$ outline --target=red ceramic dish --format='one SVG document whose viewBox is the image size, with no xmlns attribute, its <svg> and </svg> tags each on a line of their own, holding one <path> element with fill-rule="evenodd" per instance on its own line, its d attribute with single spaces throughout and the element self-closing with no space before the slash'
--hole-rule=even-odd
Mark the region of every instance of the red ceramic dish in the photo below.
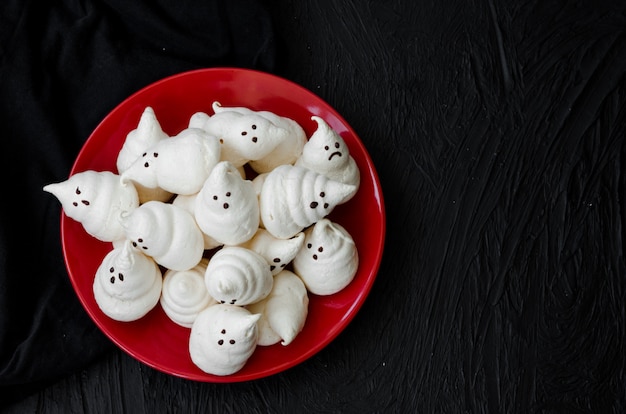
<svg viewBox="0 0 626 414">
<path fill-rule="evenodd" d="M 92 288 L 95 272 L 104 257 L 112 248 L 111 244 L 98 241 L 87 234 L 79 223 L 62 214 L 61 221 L 62 246 L 71 282 L 83 306 L 100 329 L 122 349 L 140 361 L 162 372 L 197 381 L 214 382 L 235 382 L 257 379 L 283 371 L 307 359 L 319 351 L 337 336 L 355 316 L 369 293 L 378 271 L 384 246 L 385 222 L 384 202 L 377 174 L 367 151 L 353 130 L 341 116 L 323 100 L 304 88 L 282 78 L 258 71 L 228 68 L 198 70 L 171 76 L 146 87 L 131 96 L 115 108 L 94 130 L 77 157 L 71 174 L 87 170 L 116 172 L 115 161 L 127 134 L 135 128 L 145 107 L 152 106 L 164 132 L 174 136 L 187 126 L 190 116 L 200 110 L 212 115 L 211 103 L 217 100 L 224 106 L 245 106 L 255 110 L 268 110 L 297 121 L 310 137 L 318 125 L 310 119 L 312 115 L 320 116 L 343 137 L 361 172 L 361 186 L 356 196 L 347 203 L 337 207 L 329 218 L 343 225 L 352 235 L 356 243 L 360 260 L 358 272 L 351 284 L 337 294 L 325 297 L 310 295 L 309 313 L 303 330 L 290 345 L 259 346 L 242 370 L 230 376 L 207 375 L 192 363 L 188 350 L 189 330 L 170 321 L 159 305 L 143 318 L 133 322 L 120 322 L 110 319 L 99 310 L 94 298 Z"/>
</svg>

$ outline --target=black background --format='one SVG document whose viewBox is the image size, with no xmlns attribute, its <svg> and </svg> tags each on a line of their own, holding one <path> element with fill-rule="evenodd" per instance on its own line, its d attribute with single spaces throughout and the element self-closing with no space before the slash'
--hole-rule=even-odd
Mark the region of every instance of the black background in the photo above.
<svg viewBox="0 0 626 414">
<path fill-rule="evenodd" d="M 6 412 L 426 412 L 567 412 L 620 413 L 626 411 L 626 269 L 624 255 L 626 184 L 622 163 L 626 153 L 626 7 L 622 2 L 560 1 L 281 1 L 175 2 L 73 1 L 39 2 L 8 0 L 0 5 L 0 125 L 4 190 L 0 234 L 0 397 Z M 375 285 L 359 314 L 335 341 L 303 364 L 268 378 L 247 383 L 223 385 L 191 382 L 155 371 L 113 347 L 82 311 L 67 279 L 59 242 L 59 204 L 40 187 L 66 178 L 77 151 L 99 121 L 124 98 L 155 80 L 185 70 L 223 65 L 262 69 L 290 79 L 313 91 L 337 109 L 356 131 L 372 156 L 380 177 L 387 211 L 387 234 L 384 257 Z"/>
</svg>

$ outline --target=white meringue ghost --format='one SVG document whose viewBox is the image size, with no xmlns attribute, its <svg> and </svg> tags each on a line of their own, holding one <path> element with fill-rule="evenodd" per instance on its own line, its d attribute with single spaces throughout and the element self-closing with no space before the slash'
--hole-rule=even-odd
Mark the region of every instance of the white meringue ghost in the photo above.
<svg viewBox="0 0 626 414">
<path fill-rule="evenodd" d="M 225 111 L 209 116 L 203 113 L 193 114 L 189 123 L 195 127 L 201 126 L 210 135 L 217 137 L 221 145 L 221 161 L 229 161 L 236 167 L 240 167 L 252 160 L 259 160 L 269 155 L 279 144 L 288 139 L 290 131 L 282 127 L 276 125 L 266 118 L 254 113 L 244 114 L 233 111 Z"/>
<path fill-rule="evenodd" d="M 242 179 L 237 170 L 232 164 L 226 161 L 222 161 L 216 165 L 196 197 L 195 208 L 195 220 L 202 231 L 220 243 L 234 245 L 242 243 L 250 239 L 255 233 L 259 225 L 259 206 L 257 197 L 251 181 Z"/>
<path fill-rule="evenodd" d="M 341 202 L 348 195 L 354 191 L 354 186 L 333 181 L 326 176 L 303 167 L 284 165 L 276 168 L 268 174 L 264 179 L 259 199 L 261 219 L 264 227 L 274 236 L 278 238 L 289 238 L 331 213 L 335 206 Z"/>
<path fill-rule="evenodd" d="M 173 199 L 172 204 L 182 208 L 189 212 L 193 216 L 195 221 L 195 206 L 196 202 L 197 194 L 191 195 L 178 195 Z M 219 242 L 203 232 L 202 232 L 204 243 L 204 250 L 210 250 L 218 247 L 224 244 Z"/>
<path fill-rule="evenodd" d="M 130 241 L 126 241 L 106 255 L 96 272 L 93 284 L 94 297 L 99 308 L 109 317 L 118 321 L 134 321 L 146 315 L 158 303 L 162 286 L 162 274 L 157 264 L 150 258 L 133 248 Z"/>
<path fill-rule="evenodd" d="M 108 171 L 99 172 L 88 170 L 73 175 L 63 182 L 49 184 L 43 187 L 43 190 L 52 194 L 59 200 L 66 215 L 76 221 L 81 223 L 87 233 L 99 240 L 108 242 L 124 238 L 124 230 L 120 221 L 121 215 L 130 212 L 138 207 L 139 203 L 137 191 L 133 185 L 122 183 L 118 175 Z"/>
<path fill-rule="evenodd" d="M 273 112 L 267 111 L 254 111 L 245 107 L 223 107 L 219 102 L 215 101 L 212 106 L 215 113 L 219 113 L 227 111 L 232 111 L 237 112 L 243 115 L 250 115 L 255 114 L 263 117 L 274 124 L 288 131 L 289 133 L 284 141 L 280 142 L 272 152 L 266 156 L 260 159 L 250 161 L 250 167 L 258 173 L 269 172 L 279 165 L 295 163 L 298 158 L 302 154 L 303 148 L 307 140 L 306 134 L 302 127 L 295 121 L 289 118 L 281 116 Z"/>
<path fill-rule="evenodd" d="M 127 239 L 131 240 L 134 246 L 145 254 L 154 258 L 157 263 L 169 269 L 178 270 L 187 270 L 197 265 L 201 260 L 204 250 L 204 241 L 201 232 L 190 213 L 179 207 L 158 201 L 149 201 L 123 217 L 122 221 Z"/>
<path fill-rule="evenodd" d="M 273 283 L 273 277 L 268 263 L 262 256 L 251 250 L 236 246 L 226 246 L 219 250 L 211 257 L 205 273 L 205 283 L 209 294 L 219 302 L 244 306 L 258 301 L 266 297 L 272 289 Z"/>
<path fill-rule="evenodd" d="M 144 110 L 140 118 L 137 128 L 129 132 L 126 137 L 122 147 L 118 154 L 116 162 L 117 169 L 120 174 L 125 171 L 149 148 L 156 144 L 160 141 L 169 137 L 162 129 L 160 124 L 156 117 L 153 108 L 148 106 Z"/>
<path fill-rule="evenodd" d="M 295 165 L 305 167 L 324 175 L 333 180 L 354 186 L 354 191 L 346 197 L 345 202 L 352 198 L 358 189 L 360 184 L 360 172 L 354 158 L 349 154 L 349 150 L 343 138 L 334 130 L 321 118 L 317 116 L 312 116 L 311 119 L 318 123 L 318 129 L 313 133 L 304 147 L 301 155 L 295 163 Z"/>
<path fill-rule="evenodd" d="M 160 303 L 166 315 L 174 322 L 184 327 L 190 328 L 199 313 L 206 308 L 217 303 L 215 299 L 211 297 L 205 287 L 204 278 L 205 273 L 208 263 L 208 259 L 202 259 L 199 264 L 191 269 L 183 271 L 167 270 L 164 274 L 162 291 Z"/>
<path fill-rule="evenodd" d="M 293 261 L 294 272 L 301 277 L 310 293 L 321 295 L 330 295 L 338 292 L 347 286 L 353 279 L 356 274 L 359 262 L 357 249 L 352 237 L 342 226 L 327 219 L 322 219 L 313 226 L 305 230 L 305 244 Z"/>
<path fill-rule="evenodd" d="M 301 279 L 295 274 L 288 270 L 283 270 L 274 277 L 274 284 L 271 292 L 266 298 L 247 307 L 250 312 L 262 314 L 258 322 L 259 332 L 258 345 L 266 346 L 275 344 L 282 340 L 281 345 L 289 345 L 303 329 L 308 313 L 309 300 L 306 287 Z"/>
<path fill-rule="evenodd" d="M 289 239 L 280 239 L 273 236 L 266 229 L 258 229 L 253 238 L 239 246 L 255 251 L 263 257 L 270 265 L 270 270 L 274 276 L 282 271 L 294 258 L 303 245 L 304 239 L 304 233 L 301 232 Z"/>
<path fill-rule="evenodd" d="M 149 188 L 154 188 L 158 187 L 174 194 L 181 194 L 185 195 L 197 193 L 200 189 L 213 168 L 218 163 L 220 156 L 220 145 L 216 138 L 207 134 L 204 130 L 195 128 L 187 128 L 174 137 L 160 141 L 146 150 L 132 165 L 121 174 L 123 180 L 131 180 Z"/>
<path fill-rule="evenodd" d="M 216 304 L 208 307 L 198 315 L 192 326 L 189 341 L 189 352 L 193 363 L 206 373 L 221 376 L 233 374 L 242 369 L 256 348 L 258 335 L 257 323 L 261 315 L 251 313 L 243 307 L 225 304 Z"/>
</svg>

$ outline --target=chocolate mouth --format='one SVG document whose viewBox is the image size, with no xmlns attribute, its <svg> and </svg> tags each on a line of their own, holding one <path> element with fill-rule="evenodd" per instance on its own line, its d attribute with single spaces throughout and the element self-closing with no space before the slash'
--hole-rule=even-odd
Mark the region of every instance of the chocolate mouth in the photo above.
<svg viewBox="0 0 626 414">
<path fill-rule="evenodd" d="M 342 154 L 342 153 L 338 151 L 337 151 L 335 152 L 334 152 L 330 155 L 328 159 L 329 161 L 336 155 L 340 156 L 341 158 Z"/>
</svg>

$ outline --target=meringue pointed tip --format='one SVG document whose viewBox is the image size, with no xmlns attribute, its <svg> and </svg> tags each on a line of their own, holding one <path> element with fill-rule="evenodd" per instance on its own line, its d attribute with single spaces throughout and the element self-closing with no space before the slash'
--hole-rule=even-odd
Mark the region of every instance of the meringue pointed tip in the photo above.
<svg viewBox="0 0 626 414">
<path fill-rule="evenodd" d="M 218 101 L 214 101 L 212 104 L 212 110 L 213 108 L 214 112 L 217 112 L 217 110 L 221 109 L 222 106 L 220 102 Z"/>
</svg>

